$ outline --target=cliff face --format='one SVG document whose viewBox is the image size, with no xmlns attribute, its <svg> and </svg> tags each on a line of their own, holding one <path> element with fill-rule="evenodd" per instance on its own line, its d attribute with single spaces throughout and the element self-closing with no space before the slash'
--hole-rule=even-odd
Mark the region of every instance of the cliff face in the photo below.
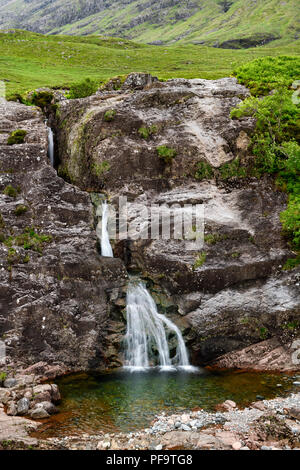
<svg viewBox="0 0 300 470">
<path fill-rule="evenodd" d="M 130 75 L 118 92 L 112 83 L 92 97 L 76 100 L 61 100 L 51 122 L 55 131 L 59 160 L 59 178 L 48 162 L 46 130 L 41 113 L 34 108 L 14 103 L 2 103 L 0 161 L 1 261 L 0 320 L 1 336 L 5 339 L 9 360 L 30 363 L 42 360 L 64 364 L 71 369 L 93 369 L 117 366 L 121 360 L 120 350 L 125 327 L 124 312 L 127 271 L 136 272 L 147 281 L 157 304 L 182 330 L 195 364 L 215 363 L 219 365 L 271 369 L 296 369 L 297 365 L 291 363 L 293 342 L 299 335 L 299 271 L 283 272 L 282 267 L 290 252 L 281 234 L 280 213 L 286 206 L 286 195 L 276 190 L 271 179 L 245 178 L 240 172 L 243 165 L 251 164 L 252 157 L 248 150 L 249 139 L 255 123 L 250 119 L 231 121 L 229 111 L 249 93 L 233 79 L 211 80 L 172 80 L 162 84 L 148 75 Z M 118 213 L 119 196 L 127 197 L 129 222 L 136 224 L 148 222 L 139 213 L 139 207 L 177 206 L 185 213 L 185 204 L 204 205 L 205 231 L 203 247 L 190 249 L 183 239 L 130 239 L 113 241 L 115 259 L 105 259 L 98 255 L 93 206 L 88 192 L 105 193 Z M 26 130 L 25 143 L 7 146 L 8 133 L 17 129 Z"/>
<path fill-rule="evenodd" d="M 0 338 L 5 339 L 8 362 L 30 364 L 43 360 L 52 363 L 62 363 L 71 369 L 103 368 L 118 361 L 117 352 L 110 341 L 109 320 L 114 305 L 108 301 L 113 292 L 115 299 L 122 296 L 122 287 L 127 279 L 123 263 L 117 259 L 108 261 L 100 257 L 97 251 L 93 208 L 89 195 L 70 185 L 56 175 L 56 171 L 51 167 L 47 157 L 47 133 L 42 113 L 35 108 L 1 101 L 0 126 L 1 131 L 0 154 L 1 173 L 0 178 L 0 196 L 1 232 L 0 255 L 1 262 L 0 277 Z M 17 145 L 7 145 L 7 139 L 10 133 L 18 129 L 26 130 L 25 142 Z"/>
<path fill-rule="evenodd" d="M 284 273 L 282 267 L 290 252 L 281 234 L 280 213 L 286 206 L 286 195 L 276 190 L 273 181 L 267 177 L 261 179 L 243 178 L 239 168 L 234 166 L 238 160 L 241 165 L 251 164 L 252 157 L 248 150 L 249 140 L 255 123 L 250 119 L 232 121 L 229 116 L 230 109 L 249 93 L 232 78 L 214 81 L 196 80 L 171 80 L 161 84 L 149 76 L 131 75 L 118 91 L 103 91 L 90 98 L 62 102 L 58 108 L 57 133 L 61 162 L 59 172 L 82 189 L 106 192 L 118 212 L 118 197 L 127 196 L 129 221 L 134 224 L 145 223 L 139 212 L 141 205 L 148 207 L 162 205 L 183 207 L 187 204 L 204 204 L 205 226 L 204 244 L 201 250 L 188 248 L 182 240 L 141 240 L 117 241 L 114 246 L 115 256 L 123 258 L 129 270 L 139 270 L 144 278 L 151 281 L 153 295 L 160 306 L 183 330 L 194 360 L 199 363 L 207 363 L 227 353 L 266 341 L 262 355 L 275 351 L 278 368 L 293 368 L 291 357 L 293 340 L 299 336 L 299 272 Z M 160 158 L 159 150 L 162 146 L 174 152 L 171 160 Z M 230 355 L 233 365 L 251 367 L 248 363 Z M 276 361 L 270 361 L 270 368 L 276 369 Z M 209 172 L 205 174 L 199 170 L 199 165 Z M 267 368 L 266 361 L 262 361 L 261 368 Z"/>
</svg>

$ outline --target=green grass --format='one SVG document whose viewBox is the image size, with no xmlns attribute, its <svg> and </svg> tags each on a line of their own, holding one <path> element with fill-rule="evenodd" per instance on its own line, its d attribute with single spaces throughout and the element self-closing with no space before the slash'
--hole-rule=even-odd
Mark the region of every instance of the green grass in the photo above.
<svg viewBox="0 0 300 470">
<path fill-rule="evenodd" d="M 87 77 L 95 81 L 100 85 L 113 76 L 124 75 L 134 71 L 150 73 L 157 76 L 161 79 L 169 79 L 174 77 L 215 79 L 230 75 L 234 69 L 256 58 L 267 56 L 275 56 L 287 54 L 300 55 L 300 41 L 296 42 L 289 46 L 277 47 L 265 47 L 243 50 L 222 50 L 210 47 L 190 45 L 180 45 L 164 47 L 142 45 L 114 38 L 101 38 L 93 36 L 83 37 L 57 36 L 45 36 L 40 34 L 17 30 L 12 32 L 0 32 L 0 80 L 5 80 L 7 96 L 17 93 L 23 94 L 27 91 L 42 87 L 67 88 Z"/>
</svg>

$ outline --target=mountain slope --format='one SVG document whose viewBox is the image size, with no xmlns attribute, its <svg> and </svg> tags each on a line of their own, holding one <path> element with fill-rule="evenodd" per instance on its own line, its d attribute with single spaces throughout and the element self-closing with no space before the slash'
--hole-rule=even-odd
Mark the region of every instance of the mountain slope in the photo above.
<svg viewBox="0 0 300 470">
<path fill-rule="evenodd" d="M 279 39 L 281 44 L 298 39 L 300 34 L 298 0 L 137 0 L 0 0 L 0 28 L 20 28 L 43 33 L 79 35 L 96 34 L 123 37 L 146 43 L 168 43 L 177 42 L 202 43 L 221 47 L 238 48 L 251 47 L 273 41 L 276 46 Z"/>
</svg>

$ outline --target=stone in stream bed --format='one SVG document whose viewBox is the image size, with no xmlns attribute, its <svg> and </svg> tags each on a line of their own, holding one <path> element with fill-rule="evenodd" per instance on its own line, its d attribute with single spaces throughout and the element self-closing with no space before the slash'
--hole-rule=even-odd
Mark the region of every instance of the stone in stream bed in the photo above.
<svg viewBox="0 0 300 470">
<path fill-rule="evenodd" d="M 28 413 L 30 402 L 27 398 L 21 398 L 17 403 L 17 414 L 21 416 L 25 415 Z"/>
<path fill-rule="evenodd" d="M 30 417 L 34 419 L 42 419 L 46 418 L 50 416 L 45 409 L 41 407 L 38 407 L 34 409 L 30 412 Z"/>
<path fill-rule="evenodd" d="M 16 386 L 17 384 L 17 380 L 14 378 L 9 378 L 5 380 L 3 385 L 4 385 L 5 388 L 12 388 Z"/>
</svg>

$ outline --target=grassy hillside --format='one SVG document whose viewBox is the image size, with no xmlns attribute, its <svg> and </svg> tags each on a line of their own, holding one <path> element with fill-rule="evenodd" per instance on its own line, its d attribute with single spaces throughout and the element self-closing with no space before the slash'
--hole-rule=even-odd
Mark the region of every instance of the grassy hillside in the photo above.
<svg viewBox="0 0 300 470">
<path fill-rule="evenodd" d="M 275 45 L 289 43 L 299 38 L 300 29 L 298 20 L 299 0 L 137 0 L 0 0 L 0 28 L 16 27 L 43 33 L 79 35 L 102 34 L 113 36 L 124 37 L 145 43 L 156 41 L 169 44 L 178 41 L 182 43 L 204 43 L 208 45 L 231 47 L 247 47 L 273 40 Z"/>
<path fill-rule="evenodd" d="M 71 83 L 78 81 L 85 77 L 93 78 L 100 83 L 113 76 L 127 74 L 133 71 L 149 72 L 163 79 L 178 77 L 191 78 L 198 77 L 212 79 L 228 76 L 236 66 L 249 62 L 255 58 L 269 55 L 300 54 L 299 41 L 290 46 L 275 48 L 265 47 L 243 50 L 222 50 L 203 46 L 187 45 L 180 45 L 164 47 L 149 46 L 115 38 L 55 36 L 46 36 L 31 32 L 13 30 L 0 32 L 0 80 L 5 80 L 8 95 L 16 92 L 21 93 L 41 86 L 60 87 L 69 87 Z"/>
</svg>

